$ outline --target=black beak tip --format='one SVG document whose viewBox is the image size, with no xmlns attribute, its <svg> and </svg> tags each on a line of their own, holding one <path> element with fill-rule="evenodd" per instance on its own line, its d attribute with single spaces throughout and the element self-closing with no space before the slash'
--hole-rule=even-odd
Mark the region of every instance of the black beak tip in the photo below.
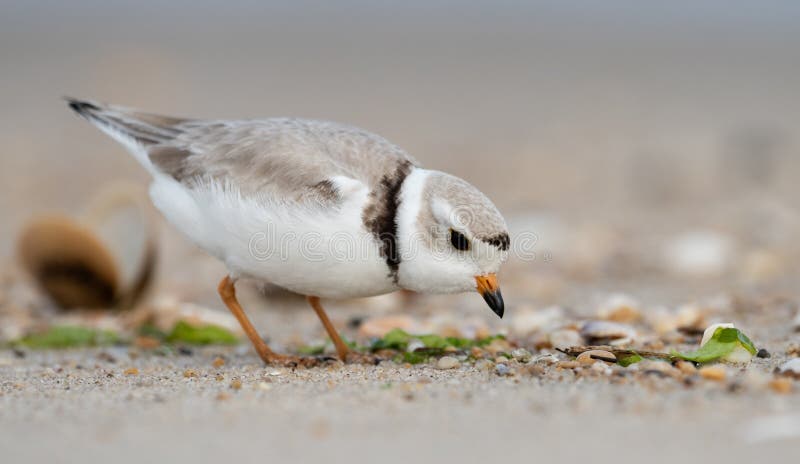
<svg viewBox="0 0 800 464">
<path fill-rule="evenodd" d="M 502 319 L 504 312 L 504 303 L 502 295 L 499 290 L 494 292 L 487 292 L 482 295 L 484 299 L 488 305 L 498 317 Z"/>
</svg>

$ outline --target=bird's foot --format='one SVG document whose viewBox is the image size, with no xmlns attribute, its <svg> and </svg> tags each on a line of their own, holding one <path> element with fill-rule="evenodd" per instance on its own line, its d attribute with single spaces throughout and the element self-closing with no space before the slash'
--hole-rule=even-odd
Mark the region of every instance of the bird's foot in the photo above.
<svg viewBox="0 0 800 464">
<path fill-rule="evenodd" d="M 267 365 L 271 366 L 297 368 L 295 367 L 309 368 L 321 366 L 336 361 L 336 358 L 328 356 L 304 356 L 282 355 L 275 354 L 264 360 Z"/>
<path fill-rule="evenodd" d="M 372 353 L 364 353 L 350 350 L 343 361 L 347 364 L 355 364 L 374 365 L 378 365 L 381 361 L 385 359 Z"/>
</svg>

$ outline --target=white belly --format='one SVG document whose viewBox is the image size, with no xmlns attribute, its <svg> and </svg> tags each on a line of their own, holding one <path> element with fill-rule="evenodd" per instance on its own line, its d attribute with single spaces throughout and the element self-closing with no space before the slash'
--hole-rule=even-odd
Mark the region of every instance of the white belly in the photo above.
<svg viewBox="0 0 800 464">
<path fill-rule="evenodd" d="M 157 175 L 149 191 L 155 205 L 171 223 L 200 247 L 225 263 L 233 275 L 263 280 L 301 294 L 330 298 L 346 298 L 371 296 L 390 292 L 399 289 L 390 276 L 376 240 L 362 228 L 361 212 L 368 196 L 367 189 L 348 195 L 348 200 L 341 207 L 333 210 L 316 207 L 305 209 L 293 204 L 266 203 L 262 200 L 243 198 L 236 192 L 214 184 L 204 188 L 188 189 L 173 179 Z"/>
</svg>

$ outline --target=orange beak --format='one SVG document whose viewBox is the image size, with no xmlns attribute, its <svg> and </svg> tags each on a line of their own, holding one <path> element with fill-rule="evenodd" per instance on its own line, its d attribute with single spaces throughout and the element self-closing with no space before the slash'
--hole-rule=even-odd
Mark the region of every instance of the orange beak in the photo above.
<svg viewBox="0 0 800 464">
<path fill-rule="evenodd" d="M 496 274 L 487 274 L 489 275 L 476 276 L 477 290 L 482 296 L 491 309 L 502 319 L 504 312 L 504 303 L 497 280 Z"/>
</svg>

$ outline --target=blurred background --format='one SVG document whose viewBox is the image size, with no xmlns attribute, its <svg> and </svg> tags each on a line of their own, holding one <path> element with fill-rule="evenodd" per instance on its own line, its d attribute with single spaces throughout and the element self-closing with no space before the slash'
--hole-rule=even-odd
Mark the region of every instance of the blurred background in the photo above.
<svg viewBox="0 0 800 464">
<path fill-rule="evenodd" d="M 622 286 L 651 278 L 687 289 L 773 282 L 790 292 L 797 254 L 800 105 L 800 5 L 791 1 L 717 1 L 646 4 L 637 1 L 557 2 L 343 1 L 339 2 L 191 1 L 4 1 L 0 2 L 0 255 L 11 263 L 19 228 L 34 214 L 52 210 L 78 214 L 105 184 L 126 180 L 145 186 L 149 176 L 122 148 L 71 113 L 60 98 L 65 95 L 94 99 L 166 114 L 222 118 L 293 116 L 329 119 L 367 128 L 404 147 L 427 167 L 445 170 L 468 179 L 495 200 L 516 233 L 533 230 L 538 236 L 536 261 L 512 264 L 507 281 L 531 272 L 537 278 L 517 281 L 516 301 L 559 301 L 566 281 L 617 278 Z M 187 274 L 187 259 L 205 263 L 216 277 L 222 269 L 164 226 L 159 285 L 199 288 L 217 306 L 213 282 L 200 281 L 195 267 Z"/>
</svg>

